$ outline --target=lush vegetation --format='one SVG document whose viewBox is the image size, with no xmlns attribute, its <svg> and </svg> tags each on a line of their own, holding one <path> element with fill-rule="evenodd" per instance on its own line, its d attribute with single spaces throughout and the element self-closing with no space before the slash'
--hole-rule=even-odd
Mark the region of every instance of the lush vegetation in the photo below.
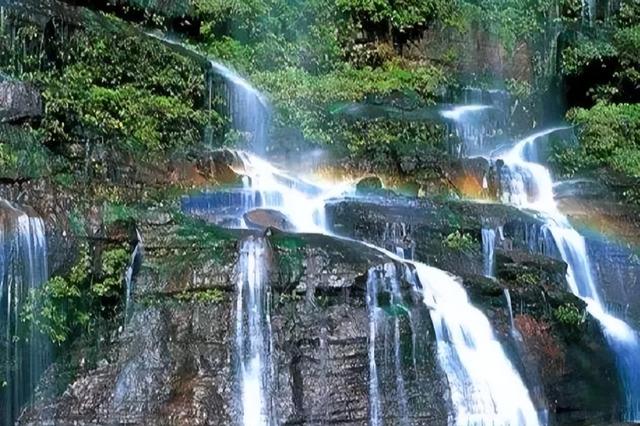
<svg viewBox="0 0 640 426">
<path fill-rule="evenodd" d="M 90 333 L 101 321 L 114 319 L 121 300 L 124 273 L 130 258 L 129 250 L 125 247 L 116 246 L 99 253 L 91 253 L 86 245 L 81 248 L 79 258 L 67 276 L 54 276 L 38 290 L 33 290 L 30 303 L 25 303 L 22 315 L 22 320 L 31 322 L 55 343 L 60 344 L 66 343 L 70 338 L 86 333 Z M 91 254 L 98 257 L 99 261 L 96 265 L 92 260 Z"/>
<path fill-rule="evenodd" d="M 599 102 L 590 109 L 580 108 L 571 109 L 567 116 L 568 120 L 577 126 L 577 131 L 580 142 L 578 146 L 568 147 L 562 146 L 555 149 L 553 160 L 561 172 L 567 176 L 584 175 L 600 178 L 613 174 L 615 179 L 623 188 L 623 194 L 627 200 L 634 202 L 640 201 L 640 192 L 638 188 L 640 180 L 640 104 L 613 104 L 605 102 Z M 610 172 L 602 174 L 603 170 Z"/>
<path fill-rule="evenodd" d="M 638 107 L 640 98 L 640 9 L 636 1 L 622 1 L 616 14 L 605 17 L 598 15 L 590 27 L 565 31 L 560 48 L 560 71 L 564 79 L 568 102 L 570 107 L 566 119 L 576 126 L 579 142 L 579 146 L 563 145 L 555 146 L 553 160 L 559 173 L 568 176 L 588 175 L 618 186 L 626 200 L 634 202 L 640 201 L 638 186 L 640 175 L 640 111 Z"/>
<path fill-rule="evenodd" d="M 605 169 L 631 180 L 625 191 L 628 200 L 640 201 L 640 111 L 637 104 L 640 91 L 640 25 L 637 2 L 625 0 L 616 16 L 583 25 L 581 2 L 540 0 L 335 0 L 193 0 L 189 1 L 119 0 L 113 8 L 83 12 L 82 22 L 64 23 L 53 29 L 10 10 L 0 30 L 0 68 L 3 74 L 31 82 L 42 92 L 45 105 L 43 117 L 0 130 L 0 177 L 11 180 L 49 178 L 59 187 L 102 208 L 104 226 L 138 219 L 142 206 L 130 204 L 132 198 L 144 198 L 145 203 L 163 205 L 176 194 L 165 180 L 161 189 L 146 187 L 133 197 L 130 182 L 143 166 L 156 167 L 150 181 L 167 172 L 168 158 L 199 158 L 205 129 L 217 147 L 234 141 L 224 136 L 227 120 L 215 111 L 221 99 L 213 98 L 213 109 L 208 108 L 202 60 L 208 55 L 236 68 L 267 94 L 274 108 L 273 143 L 287 148 L 310 143 L 330 150 L 361 168 L 415 177 L 439 175 L 434 163 L 448 161 L 445 129 L 432 118 L 406 119 L 404 115 L 419 114 L 446 97 L 447 90 L 471 82 L 485 86 L 502 84 L 521 101 L 547 91 L 557 54 L 562 83 L 558 87 L 569 92 L 568 120 L 577 126 L 580 145 L 556 147 L 553 160 L 561 174 L 574 176 Z M 85 246 L 77 263 L 67 275 L 55 277 L 34 296 L 36 309 L 23 313 L 59 343 L 96 326 L 99 318 L 114 316 L 128 251 L 119 245 L 97 254 Z M 176 217 L 175 251 L 165 253 L 170 261 L 155 265 L 159 273 L 178 274 L 185 268 L 209 261 L 226 262 L 236 251 L 226 232 L 183 217 Z M 468 68 L 465 48 L 483 45 L 505 63 L 518 54 L 525 56 L 524 71 L 506 70 L 496 83 L 490 64 Z M 294 276 L 302 271 L 302 244 L 276 235 L 271 241 L 287 274 Z M 187 27 L 178 36 L 202 57 L 176 50 L 146 34 L 150 27 L 164 31 L 173 30 L 178 19 Z M 479 245 L 472 236 L 456 231 L 442 237 L 443 247 L 468 253 Z M 176 298 L 191 301 L 215 302 L 219 293 L 184 293 Z M 428 39 L 429 33 L 444 34 L 451 43 L 441 53 L 436 39 Z M 526 286 L 539 277 L 524 274 L 519 281 Z M 69 221 L 83 228 L 82 219 L 72 212 Z M 119 178 L 126 183 L 117 187 L 109 184 Z M 75 186 L 82 177 L 82 192 Z"/>
</svg>

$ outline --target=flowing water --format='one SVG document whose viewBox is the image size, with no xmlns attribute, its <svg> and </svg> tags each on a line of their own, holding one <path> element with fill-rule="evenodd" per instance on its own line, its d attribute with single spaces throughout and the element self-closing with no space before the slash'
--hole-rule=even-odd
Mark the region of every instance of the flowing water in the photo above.
<svg viewBox="0 0 640 426">
<path fill-rule="evenodd" d="M 620 376 L 624 386 L 627 407 L 623 417 L 628 421 L 640 421 L 640 341 L 637 332 L 623 321 L 608 313 L 600 298 L 597 284 L 594 279 L 584 237 L 573 228 L 567 218 L 559 211 L 554 197 L 553 182 L 550 172 L 544 165 L 540 164 L 539 143 L 556 132 L 565 131 L 568 127 L 554 127 L 542 130 L 515 143 L 511 149 L 493 155 L 489 152 L 484 152 L 494 160 L 501 159 L 504 163 L 500 171 L 501 197 L 504 202 L 535 213 L 546 223 L 542 230 L 543 235 L 532 239 L 532 248 L 542 240 L 552 240 L 558 254 L 568 265 L 566 278 L 571 291 L 586 302 L 588 311 L 601 325 L 608 342 L 616 355 Z M 463 115 L 456 118 L 461 121 L 460 126 L 475 126 Z M 545 251 L 550 252 L 548 241 Z M 468 143 L 476 144 L 472 138 Z"/>
<path fill-rule="evenodd" d="M 431 317 L 436 333 L 439 361 L 449 380 L 452 401 L 455 408 L 455 425 L 540 425 L 537 412 L 532 402 L 527 388 L 496 338 L 489 322 L 485 315 L 471 304 L 463 287 L 457 278 L 441 270 L 419 263 L 414 263 L 417 276 L 423 288 L 424 303 L 430 308 Z"/>
<path fill-rule="evenodd" d="M 392 253 L 383 251 L 392 258 L 415 266 L 419 287 L 437 330 L 437 344 L 439 361 L 449 380 L 453 402 L 455 424 L 539 425 L 538 416 L 525 385 L 496 338 L 486 317 L 477 309 L 471 305 L 461 284 L 448 274 L 420 263 L 404 261 Z M 253 192 L 260 193 L 263 205 L 284 212 L 299 231 L 328 233 L 322 213 L 326 201 L 334 196 L 350 192 L 351 185 L 337 186 L 333 185 L 327 186 L 313 185 L 287 175 L 263 160 L 244 152 L 245 165 L 242 171 L 248 175 L 247 182 Z M 384 416 L 381 400 L 379 378 L 382 374 L 376 362 L 376 348 L 385 314 L 377 304 L 375 289 L 380 287 L 376 278 L 378 272 L 372 270 L 369 275 L 367 299 L 369 308 L 369 369 L 370 425 L 382 424 Z M 394 322 L 391 342 L 393 354 L 392 367 L 396 369 L 395 392 L 399 397 L 397 403 L 401 423 L 408 421 L 407 400 L 399 360 L 402 356 L 399 341 L 398 323 Z M 402 303 L 398 283 L 390 284 L 392 303 Z M 386 276 L 395 276 L 394 272 L 388 271 Z"/>
<path fill-rule="evenodd" d="M 262 154 L 266 151 L 269 138 L 269 130 L 271 119 L 271 109 L 267 100 L 262 93 L 253 87 L 248 81 L 226 66 L 205 56 L 188 45 L 158 32 L 147 32 L 147 36 L 154 38 L 201 63 L 205 70 L 206 94 L 205 92 L 206 106 L 210 115 L 214 110 L 229 120 L 228 127 L 239 134 L 241 140 L 245 141 L 248 149 L 255 153 Z M 214 127 L 210 120 L 204 132 L 204 143 L 208 146 L 213 146 L 213 139 L 220 136 L 213 133 Z"/>
<path fill-rule="evenodd" d="M 237 286 L 236 323 L 235 331 L 236 341 L 236 352 L 238 359 L 238 379 L 240 390 L 240 402 L 242 413 L 242 424 L 246 426 L 275 425 L 270 405 L 271 369 L 271 356 L 272 350 L 270 312 L 270 295 L 268 286 L 266 241 L 261 238 L 250 238 L 242 242 L 238 271 Z"/>
<path fill-rule="evenodd" d="M 206 73 L 208 96 L 208 103 L 209 111 L 213 110 L 217 100 L 223 101 L 224 108 L 221 113 L 225 116 L 230 118 L 230 124 L 232 129 L 245 135 L 251 151 L 260 154 L 265 152 L 268 139 L 268 133 L 270 122 L 270 108 L 265 97 L 244 79 L 225 66 L 209 59 L 209 68 Z M 209 139 L 214 136 L 209 131 Z M 210 140 L 208 145 L 213 145 Z M 215 99 L 216 95 L 220 98 Z"/>
<path fill-rule="evenodd" d="M 0 229 L 0 363 L 0 425 L 12 425 L 23 407 L 31 400 L 38 381 L 51 360 L 51 349 L 45 336 L 40 335 L 33 324 L 26 325 L 21 319 L 21 315 L 31 302 L 29 295 L 38 288 L 48 279 L 46 234 L 43 221 L 39 218 L 28 215 L 7 202 L 2 201 Z"/>
<path fill-rule="evenodd" d="M 625 414 L 625 421 L 640 421 L 640 341 L 637 332 L 623 321 L 608 313 L 600 298 L 598 288 L 592 273 L 590 260 L 587 254 L 585 239 L 571 225 L 568 220 L 558 209 L 553 196 L 553 182 L 548 169 L 541 165 L 532 161 L 535 157 L 535 142 L 539 138 L 559 129 L 555 128 L 538 133 L 519 142 L 504 158 L 505 166 L 510 170 L 506 198 L 518 206 L 540 212 L 546 223 L 546 231 L 549 232 L 561 257 L 568 264 L 567 281 L 572 292 L 583 299 L 587 304 L 588 312 L 599 321 L 610 345 L 616 354 L 620 376 L 624 385 L 627 408 Z"/>
<path fill-rule="evenodd" d="M 436 333 L 439 362 L 446 374 L 450 385 L 453 405 L 452 421 L 459 425 L 539 425 L 538 417 L 526 387 L 496 338 L 487 318 L 471 304 L 461 284 L 451 275 L 417 262 L 408 262 L 392 253 L 376 247 L 404 265 L 413 265 L 424 302 L 429 309 Z M 266 242 L 262 239 L 250 239 L 243 242 L 240 256 L 236 316 L 236 353 L 239 359 L 239 386 L 244 425 L 269 425 L 277 423 L 270 406 L 271 370 L 271 337 L 269 303 L 269 290 L 266 272 Z M 352 183 L 321 185 L 291 176 L 256 155 L 238 152 L 242 164 L 236 171 L 244 175 L 241 214 L 254 207 L 274 209 L 285 215 L 297 231 L 328 233 L 323 207 L 328 199 L 353 192 Z M 367 289 L 367 302 L 369 313 L 369 423 L 374 426 L 385 423 L 379 377 L 382 373 L 376 361 L 376 350 L 381 326 L 390 323 L 378 303 L 378 292 L 381 288 L 380 271 L 372 270 L 369 274 Z M 211 62 L 211 69 L 227 81 L 230 92 L 226 96 L 229 101 L 229 114 L 239 128 L 251 128 L 255 138 L 265 134 L 255 127 L 255 117 L 260 97 L 255 90 L 224 67 Z M 397 318 L 391 320 L 392 362 L 398 422 L 403 425 L 409 422 L 408 404 L 401 364 L 400 323 Z M 392 280 L 383 284 L 391 294 L 392 306 L 402 306 L 399 282 Z M 397 271 L 385 270 L 385 277 L 398 276 Z"/>
<path fill-rule="evenodd" d="M 125 273 L 125 312 L 124 310 L 125 323 L 130 319 L 133 302 L 132 297 L 134 289 L 134 274 L 142 249 L 143 240 L 140 234 L 136 229 L 137 238 L 137 242 L 132 254 L 130 262 Z"/>
<path fill-rule="evenodd" d="M 483 272 L 486 277 L 494 277 L 495 257 L 496 231 L 493 229 L 483 228 L 481 232 L 482 239 L 483 255 Z"/>
</svg>

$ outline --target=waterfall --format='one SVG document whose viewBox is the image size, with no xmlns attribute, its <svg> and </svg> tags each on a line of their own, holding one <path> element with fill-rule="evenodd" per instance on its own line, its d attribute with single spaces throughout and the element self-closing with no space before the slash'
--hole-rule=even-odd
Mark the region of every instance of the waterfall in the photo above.
<svg viewBox="0 0 640 426">
<path fill-rule="evenodd" d="M 418 263 L 414 263 L 418 279 L 423 288 L 424 303 L 429 307 L 437 339 L 439 361 L 447 376 L 451 391 L 451 396 L 455 409 L 455 424 L 466 425 L 492 424 L 497 425 L 539 425 L 538 415 L 525 385 L 496 338 L 487 317 L 469 302 L 467 294 L 458 279 L 443 271 Z"/>
<path fill-rule="evenodd" d="M 410 398 L 405 387 L 403 359 L 412 359 L 416 368 L 415 335 L 414 322 L 404 306 L 399 281 L 398 264 L 419 270 L 414 291 L 427 303 L 437 334 L 438 359 L 449 380 L 453 401 L 452 418 L 459 424 L 473 424 L 477 422 L 500 425 L 538 425 L 537 414 L 526 387 L 496 338 L 486 317 L 471 305 L 463 288 L 453 277 L 434 268 L 404 259 L 405 251 L 393 246 L 394 253 L 366 244 L 384 253 L 396 262 L 369 271 L 366 296 L 369 319 L 368 359 L 369 389 L 369 423 L 374 426 L 383 424 L 392 418 L 399 424 L 411 424 Z M 277 210 L 285 214 L 298 232 L 315 232 L 329 234 L 324 216 L 324 205 L 328 199 L 355 192 L 352 183 L 325 185 L 294 177 L 256 156 L 246 153 L 237 153 L 242 160 L 236 171 L 244 176 L 245 191 L 256 195 L 257 202 L 249 205 Z M 246 275 L 253 276 L 249 271 L 240 274 L 238 291 L 243 291 L 237 303 L 237 352 L 243 355 L 240 382 L 243 407 L 254 406 L 253 418 L 244 418 L 245 424 L 266 424 L 271 421 L 267 412 L 270 368 L 269 353 L 264 353 L 264 348 L 269 347 L 268 308 L 263 305 L 266 290 L 259 284 L 259 277 L 248 285 Z M 257 258 L 263 257 L 264 241 L 256 240 L 251 243 L 244 242 L 239 266 L 241 271 L 263 270 Z M 405 353 L 401 344 L 400 318 L 406 314 L 411 327 L 413 348 Z M 257 304 L 249 302 L 247 288 L 261 288 L 262 293 L 251 293 L 253 298 L 263 300 Z M 249 346 L 247 336 L 253 336 L 258 343 Z M 249 354 L 247 347 L 262 348 L 263 352 L 258 350 Z M 254 334 L 249 332 L 250 323 L 257 324 Z M 253 319 L 240 320 L 250 313 L 254 315 Z M 386 397 L 390 393 L 396 396 L 392 402 Z M 384 292 L 384 302 L 379 301 L 380 292 Z M 256 307 L 251 313 L 248 306 Z"/>
<path fill-rule="evenodd" d="M 369 334 L 368 347 L 369 369 L 369 426 L 377 426 L 381 425 L 381 410 L 382 412 L 380 397 L 376 356 L 376 342 L 378 326 L 378 322 L 380 317 L 380 309 L 377 304 L 376 281 L 376 271 L 373 269 L 369 271 L 367 285 L 367 302 L 369 321 Z"/>
<path fill-rule="evenodd" d="M 491 107 L 487 105 L 466 105 L 454 107 L 453 109 L 442 112 L 442 116 L 453 121 L 455 124 L 454 128 L 456 136 L 467 143 L 465 143 L 457 146 L 455 152 L 458 156 L 468 156 L 484 149 L 488 132 L 483 123 L 487 122 L 488 113 Z"/>
<path fill-rule="evenodd" d="M 537 211 L 545 222 L 545 232 L 551 235 L 560 256 L 568 265 L 566 277 L 571 291 L 586 302 L 588 312 L 599 321 L 610 346 L 615 352 L 620 375 L 625 391 L 626 404 L 625 421 L 640 421 L 640 344 L 640 339 L 637 332 L 623 321 L 608 313 L 599 295 L 598 288 L 592 273 L 590 260 L 587 254 L 585 239 L 571 225 L 566 217 L 558 210 L 553 193 L 553 181 L 547 168 L 535 162 L 535 144 L 538 139 L 563 128 L 551 128 L 535 134 L 519 142 L 502 158 L 504 162 L 503 188 L 504 200 L 522 208 Z"/>
<path fill-rule="evenodd" d="M 130 262 L 125 273 L 125 308 L 124 313 L 125 325 L 131 316 L 133 288 L 134 284 L 133 280 L 136 267 L 142 248 L 143 241 L 139 232 L 136 228 L 136 244 L 132 254 Z"/>
<path fill-rule="evenodd" d="M 367 304 L 369 316 L 369 340 L 368 344 L 369 364 L 369 393 L 370 425 L 375 426 L 384 424 L 382 417 L 383 410 L 381 398 L 380 377 L 392 377 L 391 385 L 394 389 L 390 389 L 396 397 L 392 402 L 386 397 L 385 402 L 394 406 L 397 417 L 395 421 L 402 425 L 409 425 L 408 397 L 406 391 L 402 365 L 403 355 L 400 329 L 401 317 L 411 317 L 410 311 L 405 307 L 400 285 L 400 279 L 401 275 L 394 263 L 390 262 L 381 267 L 374 267 L 369 269 L 367 279 Z M 384 346 L 384 362 L 378 367 L 376 358 L 378 338 L 380 330 L 384 330 L 385 338 L 380 346 Z M 384 295 L 384 301 L 381 307 L 379 295 Z M 412 340 L 415 340 L 412 327 Z M 387 332 L 391 328 L 391 337 Z"/>
<path fill-rule="evenodd" d="M 34 391 L 51 358 L 51 349 L 47 338 L 39 333 L 33 323 L 25 324 L 20 317 L 22 312 L 30 301 L 30 293 L 41 287 L 48 277 L 47 266 L 47 250 L 45 226 L 42 219 L 27 214 L 3 200 L 2 219 L 0 230 L 0 360 L 2 366 L 0 373 L 0 425 L 12 425 L 23 407 L 32 399 Z"/>
<path fill-rule="evenodd" d="M 224 117 L 228 118 L 231 129 L 242 134 L 246 138 L 247 146 L 251 151 L 260 154 L 264 154 L 268 143 L 271 118 L 271 109 L 269 103 L 262 93 L 253 87 L 248 81 L 226 66 L 201 54 L 192 47 L 158 32 L 146 32 L 147 36 L 154 38 L 185 55 L 190 57 L 201 63 L 205 70 L 205 106 L 210 114 L 216 109 Z M 213 146 L 214 137 L 219 136 L 214 134 L 210 116 L 208 124 L 204 131 L 204 143 L 209 146 Z"/>
<path fill-rule="evenodd" d="M 261 238 L 250 238 L 242 242 L 238 269 L 235 338 L 235 348 L 238 361 L 238 377 L 243 426 L 259 426 L 275 424 L 271 408 L 271 355 L 272 351 L 270 309 L 270 294 L 268 286 L 267 265 L 267 242 Z"/>
<path fill-rule="evenodd" d="M 453 416 L 458 424 L 531 425 L 540 424 L 526 387 L 495 337 L 488 319 L 477 309 L 471 305 L 461 284 L 444 272 L 419 263 L 411 263 L 381 248 L 375 248 L 407 266 L 414 265 L 422 291 L 424 302 L 431 311 L 431 317 L 436 330 L 439 361 L 449 380 L 453 402 Z M 236 352 L 238 360 L 238 378 L 244 425 L 270 425 L 275 423 L 270 405 L 271 354 L 272 350 L 265 254 L 266 240 L 249 238 L 242 243 L 238 269 L 236 317 Z M 285 215 L 298 232 L 328 233 L 324 209 L 326 201 L 336 196 L 355 192 L 350 182 L 339 185 L 318 185 L 290 175 L 257 156 L 243 152 L 237 152 L 241 165 L 235 171 L 243 175 L 243 194 L 254 194 L 242 197 L 242 210 L 255 207 L 274 209 Z M 367 305 L 369 316 L 369 423 L 373 426 L 383 425 L 385 419 L 379 377 L 382 371 L 376 360 L 376 349 L 381 325 L 388 323 L 378 300 L 378 291 L 384 288 L 390 298 L 391 308 L 402 310 L 402 299 L 395 266 L 385 266 L 383 281 L 378 270 L 370 270 L 367 282 Z M 210 61 L 210 71 L 227 81 L 227 113 L 237 130 L 252 132 L 254 143 L 266 134 L 266 128 L 259 127 L 262 98 L 248 83 L 215 62 Z M 401 365 L 400 324 L 397 317 L 391 320 L 393 329 L 393 348 L 392 361 L 399 424 L 409 424 L 408 405 Z M 213 85 L 211 72 L 208 76 L 209 101 L 211 106 Z M 414 347 L 411 355 L 415 361 Z"/>
<path fill-rule="evenodd" d="M 493 229 L 483 228 L 481 232 L 482 239 L 483 255 L 483 272 L 486 277 L 494 277 L 495 249 L 496 231 Z"/>
<path fill-rule="evenodd" d="M 451 151 L 459 157 L 471 157 L 481 155 L 494 148 L 500 141 L 502 132 L 507 124 L 509 115 L 511 111 L 511 97 L 507 92 L 499 90 L 485 90 L 471 87 L 463 88 L 462 93 L 465 105 L 455 105 L 450 108 L 440 112 L 441 116 L 452 124 L 451 131 L 459 138 L 461 143 L 453 145 Z"/>
<path fill-rule="evenodd" d="M 221 112 L 230 119 L 230 124 L 233 130 L 246 134 L 252 152 L 261 154 L 265 152 L 268 141 L 268 134 L 270 123 L 270 107 L 265 97 L 244 79 L 227 67 L 213 60 L 208 60 L 209 68 L 206 73 L 208 104 L 208 108 L 211 112 L 215 102 L 214 93 L 217 89 L 225 105 Z M 213 132 L 209 131 L 209 144 L 212 145 Z M 222 83 L 216 80 L 222 79 Z"/>
</svg>

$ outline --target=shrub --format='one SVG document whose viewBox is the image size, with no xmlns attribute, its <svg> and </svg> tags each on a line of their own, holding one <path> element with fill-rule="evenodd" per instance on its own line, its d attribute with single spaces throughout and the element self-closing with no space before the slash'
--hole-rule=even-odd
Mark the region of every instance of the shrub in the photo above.
<svg viewBox="0 0 640 426">
<path fill-rule="evenodd" d="M 472 236 L 457 230 L 447 235 L 442 241 L 442 244 L 447 248 L 451 250 L 464 252 L 468 252 L 472 251 L 476 247 L 476 243 Z"/>
<path fill-rule="evenodd" d="M 121 299 L 124 275 L 130 256 L 128 251 L 122 247 L 113 247 L 103 252 L 99 266 L 95 270 L 87 247 L 83 246 L 81 253 L 76 263 L 66 276 L 54 276 L 40 288 L 31 292 L 30 303 L 26 303 L 21 316 L 23 321 L 32 323 L 55 344 L 63 344 L 82 332 L 89 332 L 103 319 L 109 320 L 113 318 Z"/>
<path fill-rule="evenodd" d="M 576 328 L 584 322 L 584 318 L 578 307 L 570 303 L 566 303 L 560 306 L 559 306 L 553 310 L 553 316 L 556 321 L 562 325 L 569 328 Z"/>
<path fill-rule="evenodd" d="M 554 162 L 564 171 L 572 174 L 580 171 L 585 172 L 595 167 L 605 167 L 632 177 L 640 178 L 640 104 L 617 104 L 599 103 L 590 109 L 577 108 L 570 111 L 567 115 L 568 120 L 578 126 L 578 134 L 580 142 L 580 147 L 567 151 L 557 151 L 554 157 Z"/>
</svg>

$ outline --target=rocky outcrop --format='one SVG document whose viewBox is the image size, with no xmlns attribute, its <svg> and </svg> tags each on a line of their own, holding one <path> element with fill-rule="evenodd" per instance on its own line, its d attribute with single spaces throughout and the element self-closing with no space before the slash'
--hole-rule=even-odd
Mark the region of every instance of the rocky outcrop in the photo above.
<svg viewBox="0 0 640 426">
<path fill-rule="evenodd" d="M 261 230 L 265 230 L 270 227 L 278 229 L 282 231 L 292 231 L 294 227 L 285 215 L 276 210 L 266 209 L 255 209 L 244 214 L 245 223 L 253 229 Z"/>
<path fill-rule="evenodd" d="M 42 98 L 39 92 L 32 86 L 26 83 L 18 81 L 0 81 L 0 122 L 12 122 L 26 120 L 34 120 L 40 118 L 43 113 L 43 107 Z"/>
<path fill-rule="evenodd" d="M 499 39 L 482 28 L 480 23 L 471 23 L 462 31 L 451 27 L 447 28 L 430 28 L 426 30 L 421 38 L 410 42 L 403 52 L 404 56 L 414 60 L 451 61 L 452 52 L 454 52 L 454 64 L 463 74 L 474 75 L 487 75 L 499 76 L 506 79 L 513 78 L 522 81 L 532 81 L 533 76 L 532 51 L 526 43 L 517 44 L 510 52 Z"/>
<path fill-rule="evenodd" d="M 486 313 L 503 344 L 528 384 L 538 405 L 549 407 L 551 419 L 558 424 L 607 423 L 619 415 L 620 389 L 613 356 L 597 323 L 585 314 L 585 304 L 568 291 L 565 280 L 566 266 L 564 262 L 537 253 L 540 242 L 540 224 L 538 220 L 512 208 L 501 205 L 429 200 L 411 201 L 396 199 L 380 204 L 375 200 L 349 200 L 333 203 L 329 209 L 329 217 L 335 232 L 365 240 L 394 251 L 400 248 L 405 256 L 411 256 L 462 276 L 470 298 Z M 502 228 L 504 239 L 498 238 L 495 251 L 496 279 L 483 277 L 481 241 L 480 233 L 483 227 Z M 505 290 L 509 290 L 513 309 L 515 333 L 512 328 Z M 567 310 L 573 314 L 569 317 L 564 315 Z"/>
<path fill-rule="evenodd" d="M 517 360 L 534 398 L 549 409 L 550 416 L 556 424 L 608 424 L 618 418 L 621 407 L 620 387 L 614 357 L 596 320 L 585 314 L 585 303 L 565 290 L 565 262 L 517 250 L 511 252 L 497 251 L 497 280 L 474 276 L 465 276 L 465 285 L 473 301 L 486 313 L 504 346 L 510 350 L 512 359 Z M 568 311 L 573 312 L 572 316 L 562 315 Z M 512 307 L 512 313 L 508 310 L 510 302 Z M 505 289 L 509 291 L 507 300 Z"/>
<path fill-rule="evenodd" d="M 235 366 L 234 331 L 239 240 L 249 237 L 250 233 L 223 232 L 212 239 L 213 228 L 204 227 L 197 241 L 182 237 L 185 231 L 172 221 L 154 220 L 140 227 L 145 244 L 144 262 L 135 282 L 136 307 L 130 320 L 114 338 L 98 363 L 80 366 L 60 364 L 53 369 L 60 378 L 74 373 L 68 386 L 56 385 L 65 391 L 61 394 L 41 392 L 42 398 L 21 417 L 20 425 L 75 424 L 231 424 L 240 417 Z M 369 416 L 369 355 L 370 329 L 366 294 L 368 268 L 390 261 L 384 254 L 357 243 L 316 235 L 294 235 L 268 230 L 273 353 L 272 406 L 280 424 L 367 424 Z M 407 322 L 401 321 L 401 350 L 404 356 L 407 395 L 411 395 L 409 406 L 413 424 L 445 425 L 447 421 L 446 382 L 437 366 L 430 323 Z M 399 415 L 395 370 L 385 368 L 386 340 L 381 338 L 376 344 L 383 412 L 387 423 L 396 423 Z M 408 305 L 423 310 L 421 318 L 429 318 L 419 299 L 410 299 L 411 287 L 405 283 Z M 412 350 L 421 355 L 415 366 L 411 359 Z"/>
<path fill-rule="evenodd" d="M 503 225 L 506 239 L 518 241 L 524 240 L 530 226 L 540 226 L 536 219 L 513 208 L 497 204 L 483 204 L 460 201 L 448 201 L 408 199 L 397 197 L 385 200 L 363 199 L 338 201 L 327 206 L 327 215 L 331 228 L 338 234 L 370 242 L 395 253 L 399 247 L 405 251 L 405 256 L 411 257 L 412 251 L 415 258 L 429 264 L 461 275 L 470 274 L 482 274 L 481 231 L 483 227 L 496 228 Z M 464 240 L 464 246 L 457 247 L 455 239 L 447 243 L 447 238 L 457 232 Z"/>
</svg>

